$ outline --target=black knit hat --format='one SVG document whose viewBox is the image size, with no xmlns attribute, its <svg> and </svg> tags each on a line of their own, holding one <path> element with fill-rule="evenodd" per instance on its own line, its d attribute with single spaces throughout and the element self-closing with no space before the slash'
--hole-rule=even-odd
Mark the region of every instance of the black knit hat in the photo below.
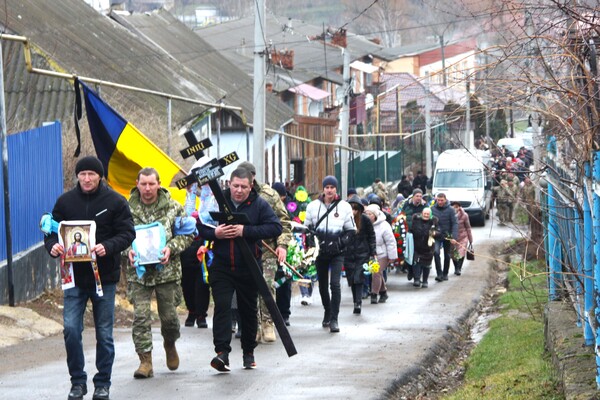
<svg viewBox="0 0 600 400">
<path fill-rule="evenodd" d="M 324 178 L 322 184 L 323 188 L 324 188 L 329 185 L 334 186 L 336 189 L 338 186 L 338 181 L 336 177 L 334 176 L 329 175 Z"/>
<path fill-rule="evenodd" d="M 102 178 L 104 175 L 104 169 L 102 164 L 100 160 L 93 156 L 86 156 L 78 161 L 76 165 L 75 171 L 76 175 L 83 171 L 87 170 L 96 172 Z"/>
<path fill-rule="evenodd" d="M 285 186 L 282 182 L 275 182 L 272 184 L 272 188 L 281 196 L 285 196 L 286 195 L 286 191 Z"/>
</svg>

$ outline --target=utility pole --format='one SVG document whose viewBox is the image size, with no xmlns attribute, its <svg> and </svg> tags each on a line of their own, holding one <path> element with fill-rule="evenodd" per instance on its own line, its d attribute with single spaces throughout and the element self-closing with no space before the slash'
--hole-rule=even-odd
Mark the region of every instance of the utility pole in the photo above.
<svg viewBox="0 0 600 400">
<path fill-rule="evenodd" d="M 253 92 L 254 96 L 253 141 L 253 148 L 252 161 L 256 169 L 256 177 L 259 182 L 265 182 L 265 167 L 264 162 L 265 140 L 265 100 L 266 96 L 265 79 L 265 60 L 266 52 L 265 33 L 263 29 L 265 26 L 265 0 L 255 0 L 255 7 L 254 44 L 254 88 Z M 250 158 L 250 153 L 247 157 Z"/>
<path fill-rule="evenodd" d="M 463 145 L 467 149 L 472 149 L 471 132 L 470 134 L 471 129 L 470 118 L 471 120 L 470 99 L 470 82 L 468 73 L 466 73 L 466 123 L 465 121 L 466 126 L 466 130 Z"/>
<path fill-rule="evenodd" d="M 342 147 L 340 149 L 341 185 L 341 195 L 345 196 L 347 192 L 348 186 L 348 148 L 347 150 L 349 139 L 348 140 L 349 128 L 349 104 L 350 82 L 350 51 L 346 48 L 342 48 L 343 58 L 343 90 L 344 94 L 342 108 L 340 114 L 341 142 Z"/>
<path fill-rule="evenodd" d="M 429 75 L 427 72 L 425 83 L 425 108 L 426 130 L 425 138 L 426 144 L 426 176 L 431 179 L 432 176 L 432 160 L 431 137 L 431 127 L 430 102 L 429 79 Z"/>
<path fill-rule="evenodd" d="M 445 63 L 445 55 L 444 38 L 444 34 L 440 34 L 442 35 L 439 35 L 440 44 L 441 56 L 442 70 L 443 86 L 447 88 L 447 77 Z"/>
</svg>

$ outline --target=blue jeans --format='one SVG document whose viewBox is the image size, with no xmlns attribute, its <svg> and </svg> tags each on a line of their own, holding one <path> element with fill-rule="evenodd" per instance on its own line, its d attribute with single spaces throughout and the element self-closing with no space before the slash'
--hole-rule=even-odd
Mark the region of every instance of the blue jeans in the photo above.
<svg viewBox="0 0 600 400">
<path fill-rule="evenodd" d="M 87 375 L 84 368 L 85 363 L 82 340 L 82 333 L 84 328 L 83 319 L 88 299 L 92 302 L 94 322 L 96 335 L 96 365 L 98 372 L 93 379 L 95 387 L 101 386 L 110 387 L 112 368 L 115 355 L 113 336 L 114 314 L 116 284 L 103 284 L 104 295 L 100 298 L 94 289 L 84 289 L 77 287 L 71 288 L 64 291 L 64 308 L 63 312 L 64 324 L 64 338 L 67 356 L 67 363 L 72 384 L 87 384 Z"/>
</svg>

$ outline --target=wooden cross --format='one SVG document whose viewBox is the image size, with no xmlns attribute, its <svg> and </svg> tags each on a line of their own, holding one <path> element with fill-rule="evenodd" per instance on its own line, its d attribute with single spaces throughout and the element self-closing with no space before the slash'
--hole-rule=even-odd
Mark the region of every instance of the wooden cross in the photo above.
<svg viewBox="0 0 600 400">
<path fill-rule="evenodd" d="M 195 169 L 186 177 L 176 182 L 177 186 L 181 189 L 192 183 L 196 182 L 200 185 L 208 184 L 220 208 L 220 212 L 211 212 L 211 216 L 218 222 L 226 224 L 249 224 L 249 219 L 245 213 L 234 213 L 232 204 L 223 193 L 217 179 L 224 175 L 222 168 L 240 159 L 237 153 L 233 152 L 219 159 L 213 159 L 203 166 Z M 260 267 L 249 245 L 243 237 L 234 238 L 236 244 L 241 250 L 245 260 L 249 264 L 249 269 L 274 323 L 289 358 L 298 353 L 281 314 L 272 295 L 269 287 L 264 278 Z M 201 146 L 196 146 L 192 135 L 185 135 L 191 148 L 197 149 L 203 147 L 200 151 L 188 152 L 188 157 L 193 155 L 198 159 L 203 156 L 203 150 L 211 145 L 209 138 L 204 140 Z"/>
</svg>

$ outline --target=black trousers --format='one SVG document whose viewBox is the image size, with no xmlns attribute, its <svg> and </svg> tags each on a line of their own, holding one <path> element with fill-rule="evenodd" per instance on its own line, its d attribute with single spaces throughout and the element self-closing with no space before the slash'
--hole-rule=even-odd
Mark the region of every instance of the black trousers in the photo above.
<svg viewBox="0 0 600 400">
<path fill-rule="evenodd" d="M 278 288 L 276 290 L 276 304 L 283 318 L 289 318 L 291 314 L 290 307 L 291 307 L 292 289 L 292 279 L 288 279 Z"/>
<path fill-rule="evenodd" d="M 232 299 L 235 291 L 242 329 L 241 344 L 244 353 L 252 353 L 257 344 L 256 339 L 258 322 L 257 313 L 258 289 L 249 271 L 239 271 L 239 266 L 235 271 L 231 271 L 229 267 L 219 268 L 214 265 L 210 269 L 209 278 L 214 304 L 213 327 L 213 341 L 215 352 L 231 352 L 232 324 Z"/>
<path fill-rule="evenodd" d="M 207 317 L 207 312 L 210 301 L 210 286 L 202 281 L 202 276 L 201 265 L 196 256 L 197 250 L 202 241 L 195 241 L 185 250 L 180 255 L 182 270 L 182 275 L 181 284 L 185 303 L 189 313 L 197 317 Z"/>
<path fill-rule="evenodd" d="M 318 254 L 316 261 L 316 267 L 318 276 L 319 288 L 322 304 L 326 313 L 330 313 L 331 320 L 337 321 L 338 317 L 341 300 L 341 287 L 340 283 L 341 277 L 341 271 L 344 258 L 343 253 L 333 256 Z"/>
<path fill-rule="evenodd" d="M 449 240 L 436 240 L 434 250 L 434 260 L 436 271 L 437 276 L 446 276 L 448 275 L 451 257 L 450 253 L 452 249 L 452 245 Z M 443 271 L 442 268 L 441 257 L 440 253 L 443 248 L 444 259 L 443 264 Z"/>
</svg>

